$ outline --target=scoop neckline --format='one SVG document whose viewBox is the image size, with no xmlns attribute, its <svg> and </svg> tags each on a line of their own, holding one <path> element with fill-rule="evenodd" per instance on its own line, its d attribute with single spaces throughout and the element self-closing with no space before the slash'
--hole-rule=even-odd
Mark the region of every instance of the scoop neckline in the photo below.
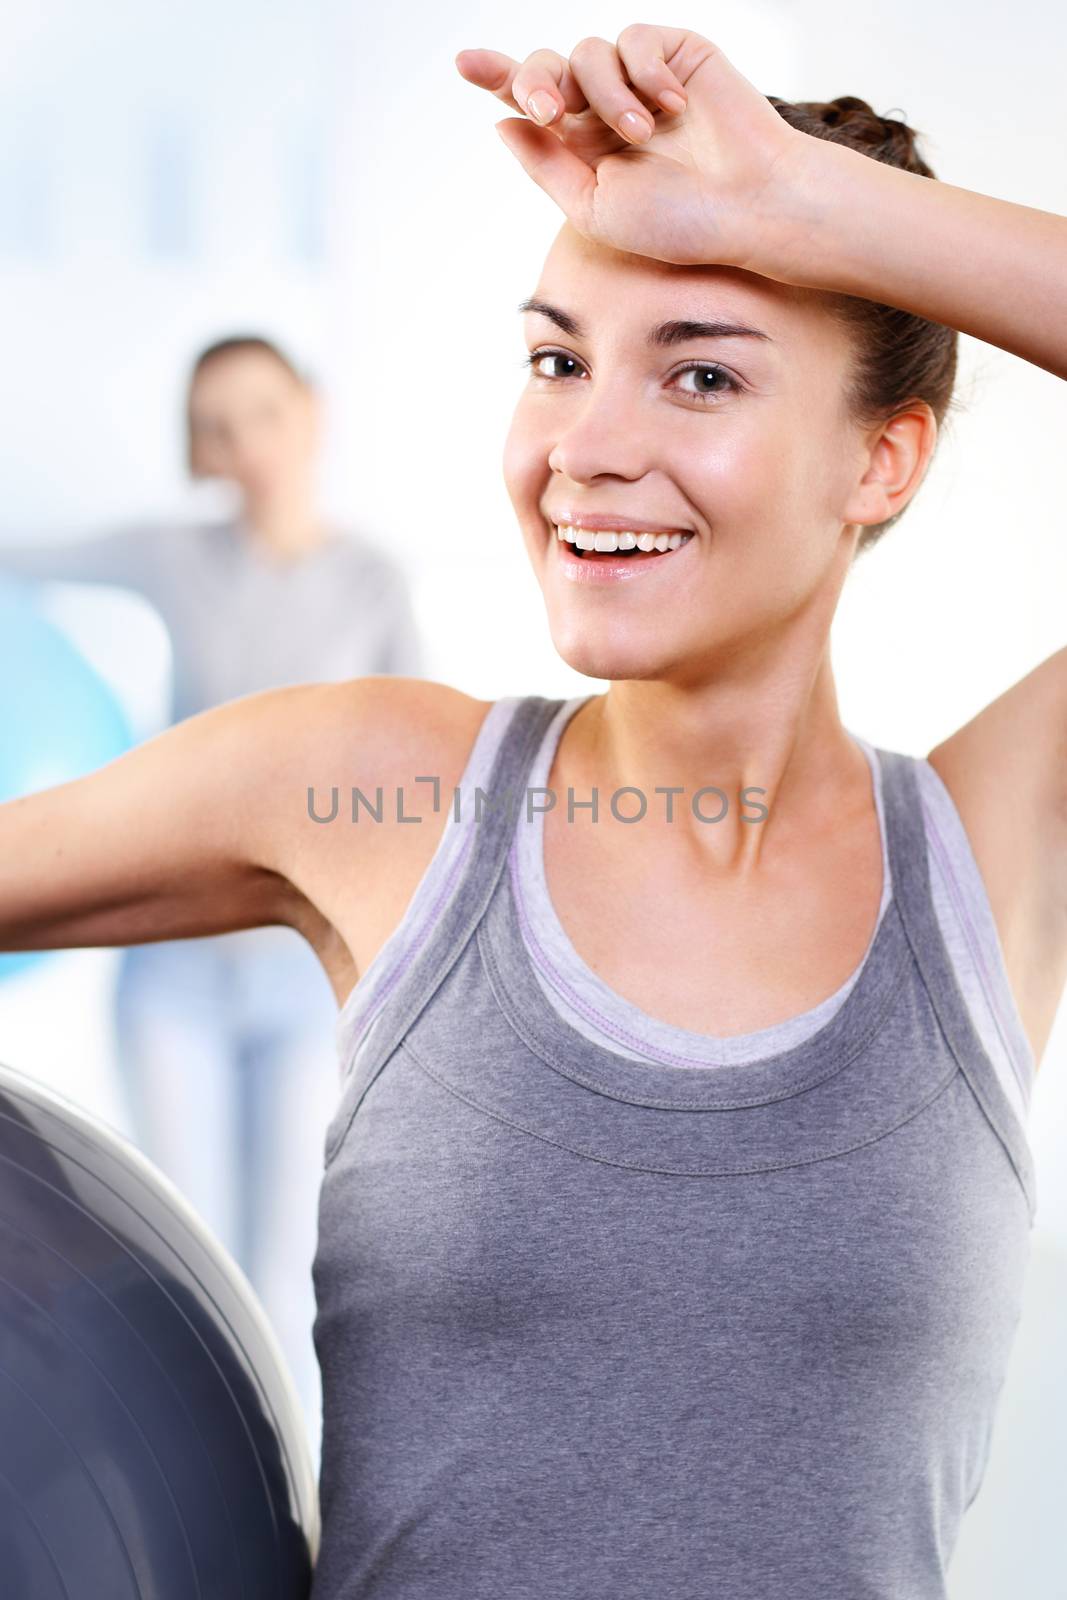
<svg viewBox="0 0 1067 1600">
<path fill-rule="evenodd" d="M 608 985 L 581 957 L 560 920 L 548 888 L 544 859 L 544 811 L 537 811 L 530 833 L 515 831 L 509 844 L 507 868 L 518 921 L 534 978 L 547 1005 L 556 1010 L 543 990 L 545 983 L 558 992 L 562 984 L 564 1005 L 586 1017 L 591 1026 L 608 1033 L 618 1032 L 620 1045 L 630 1044 L 653 1058 L 647 1066 L 720 1070 L 729 1066 L 750 1066 L 795 1047 L 784 1041 L 800 1026 L 809 1025 L 795 1045 L 812 1037 L 837 1013 L 860 978 L 872 951 L 893 894 L 882 766 L 875 747 L 846 729 L 867 758 L 882 854 L 882 885 L 876 921 L 857 965 L 836 990 L 806 1010 L 762 1028 L 728 1036 L 690 1030 L 653 1016 Z M 530 768 L 528 782 L 543 789 L 565 729 L 594 693 L 563 701 L 547 727 Z M 565 955 L 566 967 L 561 970 L 554 959 L 541 949 L 537 931 L 547 923 L 546 933 Z M 533 919 L 521 886 L 532 880 L 538 915 Z M 557 1011 L 565 1025 L 581 1037 L 589 1038 L 568 1015 Z M 578 992 L 566 982 L 569 974 L 577 974 L 582 988 Z M 635 1061 L 621 1049 L 623 1059 Z M 647 1035 L 656 1041 L 648 1048 Z"/>
<path fill-rule="evenodd" d="M 567 1078 L 605 1095 L 637 1104 L 690 1109 L 722 1109 L 758 1105 L 795 1095 L 837 1074 L 864 1051 L 889 1014 L 910 950 L 895 891 L 894 840 L 901 819 L 894 817 L 882 754 L 873 746 L 883 781 L 885 856 L 889 866 L 890 893 L 857 976 L 843 1002 L 820 1027 L 801 1041 L 746 1062 L 685 1066 L 637 1061 L 587 1037 L 557 1011 L 543 992 L 524 939 L 510 871 L 502 871 L 476 934 L 480 955 L 497 1004 L 513 1028 L 543 1061 Z M 514 848 L 516 819 L 506 846 L 508 853 Z"/>
<path fill-rule="evenodd" d="M 476 938 L 484 970 L 499 1009 L 516 1032 L 541 1060 L 570 1081 L 614 1099 L 645 1106 L 678 1109 L 733 1109 L 755 1106 L 792 1097 L 837 1075 L 863 1054 L 888 1017 L 902 981 L 910 949 L 895 895 L 891 896 L 862 971 L 843 1003 L 817 1031 L 797 1044 L 749 1062 L 714 1066 L 650 1064 L 633 1060 L 587 1038 L 562 1017 L 543 995 L 521 932 L 509 873 L 503 872 L 477 929 Z"/>
</svg>

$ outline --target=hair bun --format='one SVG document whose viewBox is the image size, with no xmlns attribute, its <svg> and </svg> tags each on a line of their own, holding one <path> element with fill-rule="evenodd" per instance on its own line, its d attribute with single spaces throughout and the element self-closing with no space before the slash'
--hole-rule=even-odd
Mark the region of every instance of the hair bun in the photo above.
<svg viewBox="0 0 1067 1600">
<path fill-rule="evenodd" d="M 813 109 L 820 122 L 826 127 L 846 131 L 859 144 L 869 147 L 872 154 L 881 153 L 883 160 L 890 155 L 891 163 L 932 177 L 917 149 L 918 134 L 904 120 L 889 115 L 881 116 L 862 98 L 846 95 L 818 104 Z"/>
<path fill-rule="evenodd" d="M 846 95 L 822 102 L 811 101 L 789 102 L 768 94 L 767 99 L 790 125 L 813 136 L 844 144 L 881 161 L 930 178 L 936 175 L 918 152 L 917 141 L 922 135 L 905 121 L 889 115 L 881 116 L 862 98 Z"/>
</svg>

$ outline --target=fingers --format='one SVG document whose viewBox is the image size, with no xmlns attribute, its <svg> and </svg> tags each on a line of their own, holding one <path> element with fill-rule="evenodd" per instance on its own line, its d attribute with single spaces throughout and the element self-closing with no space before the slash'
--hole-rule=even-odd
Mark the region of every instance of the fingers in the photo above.
<svg viewBox="0 0 1067 1600">
<path fill-rule="evenodd" d="M 495 125 L 503 141 L 517 158 L 531 178 L 556 202 L 580 232 L 586 226 L 596 182 L 594 170 L 571 150 L 552 131 L 539 128 L 524 119 L 508 118 Z"/>
<path fill-rule="evenodd" d="M 689 105 L 688 83 L 717 51 L 710 41 L 684 30 L 635 24 L 624 29 L 615 45 L 594 35 L 581 40 L 568 59 L 549 49 L 535 51 L 521 65 L 502 53 L 482 49 L 461 51 L 454 60 L 464 78 L 489 90 L 512 109 L 525 113 L 543 128 L 559 124 L 562 115 L 592 109 L 605 125 L 634 145 L 648 142 L 655 130 L 656 111 L 679 116 Z"/>
<path fill-rule="evenodd" d="M 512 109 L 529 115 L 543 126 L 551 122 L 563 112 L 577 112 L 587 109 L 587 104 L 565 58 L 553 51 L 545 49 L 536 51 L 521 64 L 502 53 L 481 49 L 459 51 L 454 61 L 464 79 L 493 93 Z"/>
<path fill-rule="evenodd" d="M 668 48 L 674 56 L 678 45 L 673 36 L 676 30 L 667 30 L 647 25 L 633 24 L 622 31 L 617 40 L 618 55 L 632 84 L 652 103 L 673 114 L 680 114 L 685 110 L 688 98 L 683 82 L 667 64 L 665 57 Z"/>
<path fill-rule="evenodd" d="M 522 110 L 511 94 L 511 85 L 517 65 L 511 58 L 501 53 L 484 49 L 467 49 L 458 53 L 454 60 L 457 68 L 466 80 L 491 92 L 515 110 Z"/>
<path fill-rule="evenodd" d="M 570 63 L 575 78 L 590 107 L 603 121 L 631 143 L 644 143 L 650 139 L 654 130 L 654 116 L 626 80 L 618 52 L 608 41 L 597 37 L 589 37 L 580 41 L 571 54 Z"/>
<path fill-rule="evenodd" d="M 588 108 L 588 103 L 566 59 L 554 51 L 542 49 L 532 53 L 517 71 L 513 81 L 512 92 L 521 109 L 526 110 L 536 122 L 544 126 L 555 120 L 561 111 L 576 113 Z"/>
</svg>

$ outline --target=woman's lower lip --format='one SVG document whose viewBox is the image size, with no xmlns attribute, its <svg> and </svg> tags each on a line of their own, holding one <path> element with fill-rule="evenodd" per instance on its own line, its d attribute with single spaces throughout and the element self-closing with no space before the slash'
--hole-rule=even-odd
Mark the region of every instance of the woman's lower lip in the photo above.
<svg viewBox="0 0 1067 1600">
<path fill-rule="evenodd" d="M 609 552 L 591 552 L 584 556 L 577 555 L 573 546 L 567 540 L 561 540 L 553 529 L 552 538 L 557 548 L 557 559 L 563 577 L 576 583 L 599 584 L 634 580 L 649 574 L 657 565 L 674 570 L 679 557 L 696 541 L 693 535 L 676 549 L 657 553 L 636 552 L 632 555 L 615 556 Z"/>
</svg>

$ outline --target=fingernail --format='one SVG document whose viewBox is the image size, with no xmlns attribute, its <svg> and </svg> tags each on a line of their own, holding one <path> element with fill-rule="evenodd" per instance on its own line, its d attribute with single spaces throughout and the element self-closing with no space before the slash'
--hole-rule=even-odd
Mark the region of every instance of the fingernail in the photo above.
<svg viewBox="0 0 1067 1600">
<path fill-rule="evenodd" d="M 550 93 L 544 90 L 533 91 L 527 102 L 527 109 L 534 120 L 543 125 L 552 120 L 556 111 L 556 102 Z"/>
<path fill-rule="evenodd" d="M 659 99 L 664 109 L 680 114 L 685 111 L 687 102 L 684 96 L 674 90 L 668 89 L 660 92 Z"/>
<path fill-rule="evenodd" d="M 620 116 L 620 127 L 628 136 L 639 141 L 647 141 L 652 135 L 652 127 L 648 120 L 637 113 L 629 111 Z"/>
</svg>

